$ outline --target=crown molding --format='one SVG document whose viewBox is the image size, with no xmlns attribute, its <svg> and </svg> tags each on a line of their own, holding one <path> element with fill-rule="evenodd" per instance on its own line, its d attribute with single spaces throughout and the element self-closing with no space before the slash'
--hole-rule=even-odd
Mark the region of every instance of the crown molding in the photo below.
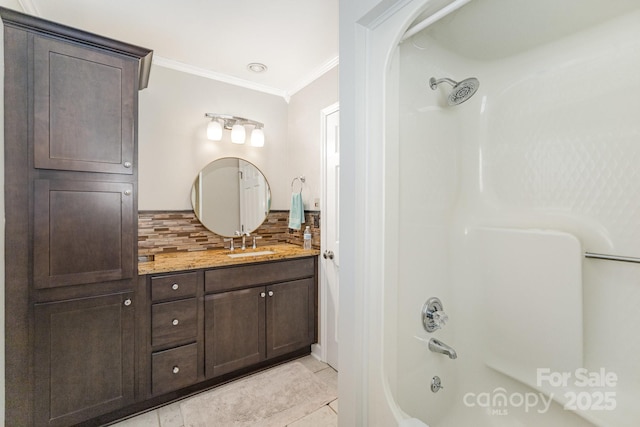
<svg viewBox="0 0 640 427">
<path fill-rule="evenodd" d="M 282 97 L 288 102 L 288 97 L 286 92 L 269 86 L 259 84 L 249 81 L 224 74 L 201 68 L 159 56 L 154 55 L 152 64 L 187 73 L 238 86 Z"/>
<path fill-rule="evenodd" d="M 313 82 L 335 67 L 339 65 L 339 57 L 337 56 L 324 64 L 319 68 L 309 75 L 304 79 L 300 81 L 290 89 L 287 92 L 289 98 L 299 91 Z"/>
<path fill-rule="evenodd" d="M 167 68 L 202 77 L 265 93 L 282 97 L 288 103 L 293 95 L 335 67 L 339 64 L 339 59 L 337 56 L 324 64 L 306 78 L 300 81 L 289 90 L 283 90 L 241 79 L 221 73 L 216 72 L 187 64 L 160 56 L 154 54 L 153 59 L 153 64 Z"/>
<path fill-rule="evenodd" d="M 23 11 L 24 12 L 34 16 L 41 17 L 42 17 L 40 12 L 38 8 L 33 0 L 17 0 Z"/>
</svg>

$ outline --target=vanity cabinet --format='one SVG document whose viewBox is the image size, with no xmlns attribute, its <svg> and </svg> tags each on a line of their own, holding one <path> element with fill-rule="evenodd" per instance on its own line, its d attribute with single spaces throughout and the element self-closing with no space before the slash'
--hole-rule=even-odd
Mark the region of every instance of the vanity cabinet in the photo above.
<svg viewBox="0 0 640 427">
<path fill-rule="evenodd" d="M 138 295 L 134 286 L 137 282 L 137 171 L 136 156 L 138 91 L 146 87 L 152 51 L 88 33 L 0 7 L 4 28 L 5 216 L 6 220 L 5 249 L 6 388 L 5 421 L 8 426 L 65 426 L 85 422 L 136 402 L 135 333 Z"/>
<path fill-rule="evenodd" d="M 148 357 L 148 385 L 150 397 L 158 396 L 200 383 L 207 386 L 280 360 L 310 351 L 310 345 L 316 341 L 317 307 L 317 256 L 200 269 L 193 271 L 148 276 L 146 280 L 149 298 Z"/>
<path fill-rule="evenodd" d="M 305 279 L 268 286 L 208 295 L 205 300 L 205 313 L 206 371 L 207 377 L 214 377 L 288 353 L 310 345 L 313 341 L 314 327 L 313 309 L 314 305 L 313 279 Z"/>
<path fill-rule="evenodd" d="M 205 296 L 205 339 L 206 377 L 214 377 L 309 346 L 314 341 L 315 321 L 315 261 L 311 258 L 217 269 L 205 271 L 205 287 L 208 292 L 219 291 Z M 248 286 L 248 289 L 225 291 Z"/>
</svg>

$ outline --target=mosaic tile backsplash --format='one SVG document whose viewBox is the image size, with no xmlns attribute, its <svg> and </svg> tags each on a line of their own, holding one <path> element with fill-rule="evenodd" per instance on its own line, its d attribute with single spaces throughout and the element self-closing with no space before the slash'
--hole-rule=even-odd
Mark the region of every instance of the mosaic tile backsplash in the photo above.
<svg viewBox="0 0 640 427">
<path fill-rule="evenodd" d="M 211 232 L 202 225 L 193 211 L 141 211 L 138 215 L 138 256 L 147 256 L 160 253 L 198 251 L 227 248 L 229 244 L 223 241 L 224 237 Z M 257 241 L 257 246 L 263 246 L 286 243 L 296 244 L 302 246 L 304 226 L 309 225 L 312 231 L 312 247 L 320 250 L 320 211 L 306 211 L 302 230 L 293 230 L 288 228 L 288 211 L 271 211 L 262 225 L 251 235 L 257 235 L 263 237 Z M 239 239 L 236 239 L 236 247 L 239 243 Z"/>
</svg>

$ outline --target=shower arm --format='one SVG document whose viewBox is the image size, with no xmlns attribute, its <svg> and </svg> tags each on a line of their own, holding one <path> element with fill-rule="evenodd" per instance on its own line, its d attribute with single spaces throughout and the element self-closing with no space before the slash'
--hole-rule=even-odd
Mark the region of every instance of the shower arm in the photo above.
<svg viewBox="0 0 640 427">
<path fill-rule="evenodd" d="M 445 82 L 450 84 L 454 87 L 459 83 L 449 78 L 442 78 L 437 80 L 433 77 L 429 80 L 431 89 L 435 90 L 440 83 Z"/>
</svg>

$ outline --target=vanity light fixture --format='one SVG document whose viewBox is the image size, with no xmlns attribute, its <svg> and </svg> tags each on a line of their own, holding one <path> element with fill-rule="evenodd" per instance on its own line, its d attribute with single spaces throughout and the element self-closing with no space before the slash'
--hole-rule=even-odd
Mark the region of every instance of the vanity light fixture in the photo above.
<svg viewBox="0 0 640 427">
<path fill-rule="evenodd" d="M 211 140 L 218 141 L 222 140 L 223 129 L 231 130 L 231 141 L 236 144 L 244 144 L 246 139 L 246 130 L 245 126 L 253 126 L 254 128 L 251 132 L 251 145 L 255 147 L 260 147 L 264 146 L 264 124 L 259 122 L 244 118 L 235 116 L 211 113 L 206 113 L 204 116 L 211 119 L 207 127 L 207 138 Z"/>
<path fill-rule="evenodd" d="M 207 128 L 207 137 L 209 140 L 218 141 L 222 139 L 223 128 L 220 122 L 216 120 L 211 120 L 208 125 Z"/>
<path fill-rule="evenodd" d="M 244 125 L 237 123 L 232 126 L 231 133 L 231 142 L 237 144 L 244 144 L 246 137 L 246 131 Z"/>
<path fill-rule="evenodd" d="M 252 131 L 251 136 L 251 146 L 258 147 L 263 147 L 264 145 L 265 139 L 264 132 L 262 128 L 263 127 L 257 127 Z"/>
</svg>

